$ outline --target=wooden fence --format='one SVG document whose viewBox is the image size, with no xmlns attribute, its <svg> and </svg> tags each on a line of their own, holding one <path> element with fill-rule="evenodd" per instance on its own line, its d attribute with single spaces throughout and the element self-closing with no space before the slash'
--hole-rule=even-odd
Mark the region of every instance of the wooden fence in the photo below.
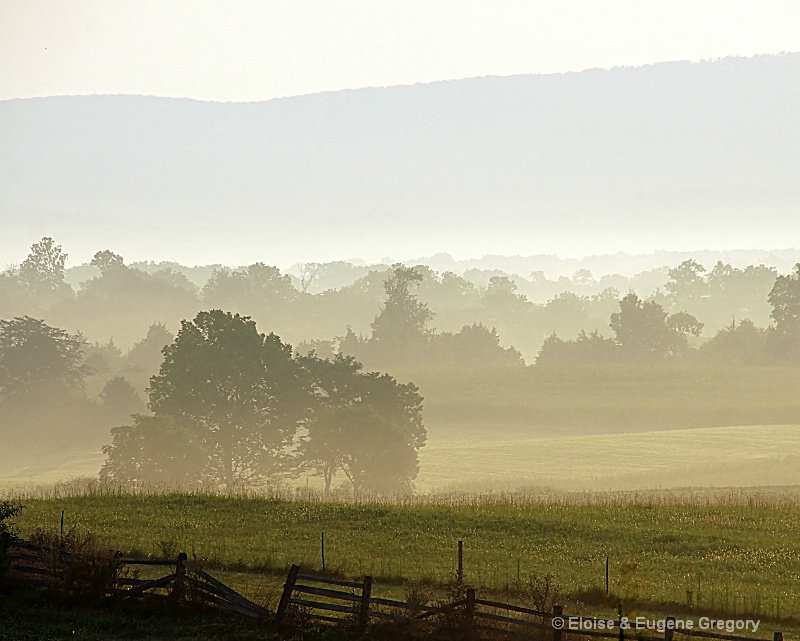
<svg viewBox="0 0 800 641">
<path fill-rule="evenodd" d="M 251 601 L 200 568 L 182 552 L 174 559 L 128 558 L 119 553 L 98 562 L 76 559 L 65 549 L 51 549 L 4 534 L 0 538 L 0 558 L 5 560 L 4 574 L 7 580 L 67 593 L 89 593 L 108 602 L 142 598 L 176 603 L 187 602 L 210 605 L 252 618 L 270 618 L 274 615 L 265 608 Z M 158 567 L 169 568 L 170 572 L 164 576 L 152 579 L 140 579 L 136 570 L 142 567 Z"/>
<path fill-rule="evenodd" d="M 663 631 L 638 628 L 630 622 L 564 614 L 562 605 L 554 605 L 552 611 L 546 612 L 501 602 L 477 598 L 475 588 L 466 588 L 464 598 L 435 605 L 412 603 L 372 596 L 372 577 L 366 576 L 361 583 L 304 573 L 294 564 L 288 574 L 276 615 L 279 622 L 293 616 L 305 617 L 354 626 L 362 630 L 372 624 L 387 621 L 410 628 L 409 636 L 435 633 L 444 638 L 472 639 L 487 638 L 533 639 L 539 641 L 564 641 L 594 637 L 630 641 L 674 641 L 675 634 L 726 641 L 764 641 L 759 639 L 713 631 L 677 627 L 674 618 L 668 617 Z M 783 634 L 775 631 L 772 641 L 783 641 Z"/>
<path fill-rule="evenodd" d="M 420 636 L 470 641 L 505 638 L 514 640 L 557 641 L 588 641 L 590 637 L 614 639 L 621 641 L 675 641 L 675 635 L 730 641 L 764 641 L 759 639 L 707 630 L 666 627 L 663 631 L 625 627 L 624 622 L 567 615 L 558 604 L 549 612 L 478 598 L 474 588 L 465 588 L 463 597 L 433 605 L 395 600 L 373 595 L 373 580 L 367 575 L 360 582 L 301 572 L 299 565 L 291 566 L 275 613 L 251 601 L 203 570 L 181 553 L 174 559 L 129 558 L 117 553 L 102 563 L 86 566 L 86 560 L 74 558 L 65 550 L 44 547 L 4 534 L 0 536 L 0 575 L 8 580 L 68 592 L 100 590 L 102 599 L 109 602 L 137 599 L 159 600 L 177 605 L 188 602 L 208 605 L 251 618 L 283 623 L 298 618 L 310 618 L 352 627 L 362 632 L 372 626 L 383 624 L 401 626 L 409 631 L 407 637 Z M 133 568 L 147 567 L 168 567 L 168 574 L 155 579 L 141 579 Z M 773 641 L 783 641 L 782 632 L 774 632 Z"/>
</svg>

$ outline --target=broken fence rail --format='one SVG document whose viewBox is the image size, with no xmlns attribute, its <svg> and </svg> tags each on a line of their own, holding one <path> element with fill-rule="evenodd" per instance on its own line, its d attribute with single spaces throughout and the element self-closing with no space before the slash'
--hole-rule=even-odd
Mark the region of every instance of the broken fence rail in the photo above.
<svg viewBox="0 0 800 641">
<path fill-rule="evenodd" d="M 119 552 L 107 561 L 118 572 L 126 567 L 141 566 L 174 568 L 173 572 L 159 578 L 145 579 L 118 574 L 104 590 L 106 600 L 111 602 L 137 598 L 160 599 L 177 603 L 183 601 L 201 602 L 251 618 L 269 618 L 274 615 L 267 609 L 253 602 L 203 570 L 182 552 L 174 559 L 162 559 L 125 557 Z M 41 546 L 3 533 L 0 537 L 0 556 L 6 560 L 6 570 L 10 579 L 15 582 L 55 589 L 65 589 L 70 586 L 73 563 L 72 555 L 67 551 Z"/>
</svg>

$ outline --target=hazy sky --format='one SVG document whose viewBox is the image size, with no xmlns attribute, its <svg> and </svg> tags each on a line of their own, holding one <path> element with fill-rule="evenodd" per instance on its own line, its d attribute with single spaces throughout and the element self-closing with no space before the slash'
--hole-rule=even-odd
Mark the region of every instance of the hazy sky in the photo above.
<svg viewBox="0 0 800 641">
<path fill-rule="evenodd" d="M 800 50 L 800 0 L 483 0 L 292 0 L 184 1 L 0 0 L 0 98 L 103 93 L 130 93 L 218 100 L 246 101 L 356 87 L 381 86 L 486 75 L 558 72 L 682 59 L 697 60 L 728 56 Z"/>
</svg>

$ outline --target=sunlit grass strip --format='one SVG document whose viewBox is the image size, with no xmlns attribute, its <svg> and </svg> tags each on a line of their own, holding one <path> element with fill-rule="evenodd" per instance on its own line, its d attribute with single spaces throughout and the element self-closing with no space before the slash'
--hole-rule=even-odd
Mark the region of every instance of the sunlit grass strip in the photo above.
<svg viewBox="0 0 800 641">
<path fill-rule="evenodd" d="M 202 485 L 187 487 L 165 485 L 100 481 L 93 478 L 80 478 L 64 482 L 47 485 L 13 487 L 0 489 L 0 499 L 39 500 L 55 500 L 94 497 L 155 497 L 169 495 L 264 501 L 288 501 L 310 503 L 361 505 L 458 507 L 494 506 L 553 505 L 585 506 L 590 505 L 613 506 L 634 506 L 690 505 L 700 507 L 800 507 L 800 486 L 746 488 L 740 487 L 599 491 L 504 490 L 480 492 L 454 491 L 385 494 L 364 492 L 356 494 L 346 490 L 335 490 L 327 498 L 322 491 L 281 483 L 252 488 L 241 488 L 231 492 L 223 492 L 217 487 Z"/>
</svg>

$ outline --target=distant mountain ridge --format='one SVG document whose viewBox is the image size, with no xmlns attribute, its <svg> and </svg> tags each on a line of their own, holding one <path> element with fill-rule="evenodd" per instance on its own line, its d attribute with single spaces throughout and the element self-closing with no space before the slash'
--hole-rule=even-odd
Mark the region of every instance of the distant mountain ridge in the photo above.
<svg viewBox="0 0 800 641">
<path fill-rule="evenodd" d="M 0 102 L 0 262 L 14 262 L 41 235 L 52 235 L 81 263 L 106 247 L 133 259 L 174 260 L 184 263 L 244 264 L 258 260 L 279 264 L 360 256 L 373 262 L 386 255 L 400 258 L 448 252 L 456 256 L 633 253 L 694 248 L 785 247 L 799 244 L 800 182 L 800 53 L 697 63 L 682 62 L 547 76 L 490 77 L 407 86 L 326 93 L 254 103 L 214 103 L 140 96 L 55 97 Z"/>
</svg>

